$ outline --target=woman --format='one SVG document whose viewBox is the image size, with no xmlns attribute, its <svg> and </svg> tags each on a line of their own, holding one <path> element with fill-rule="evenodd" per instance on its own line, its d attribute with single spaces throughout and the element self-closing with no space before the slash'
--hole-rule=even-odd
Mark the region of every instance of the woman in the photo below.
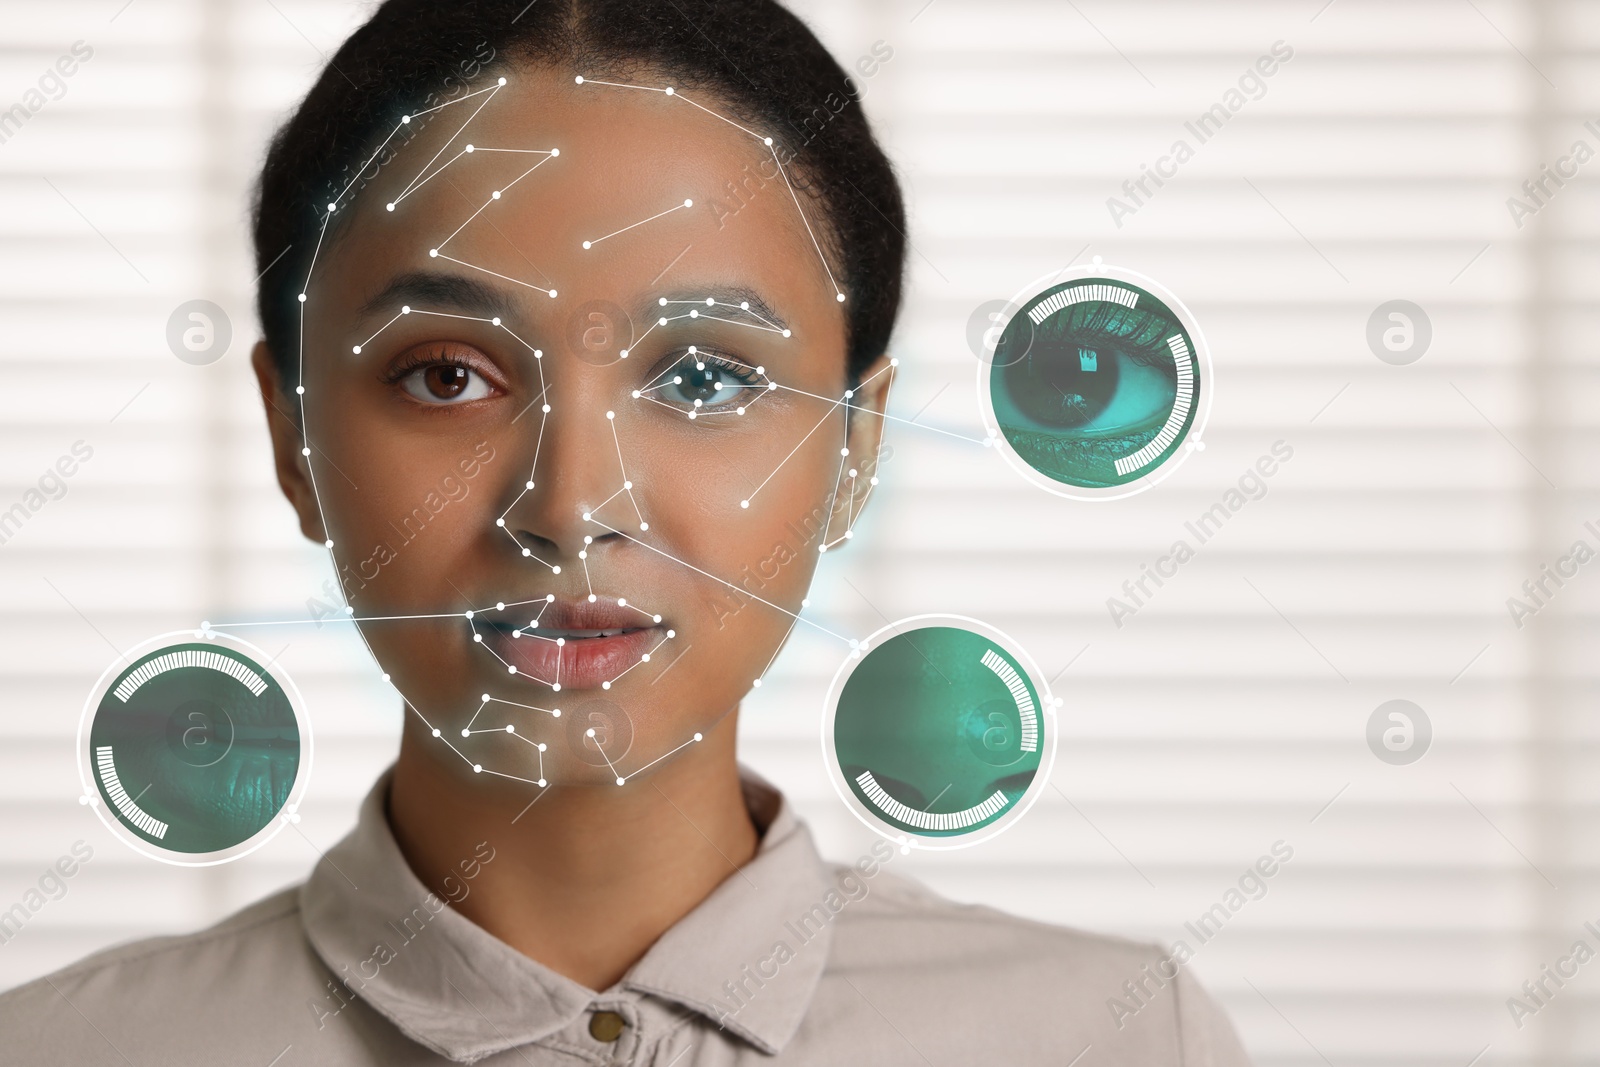
<svg viewBox="0 0 1600 1067">
<path fill-rule="evenodd" d="M 885 353 L 900 297 L 905 220 L 898 186 L 854 99 L 854 85 L 804 26 L 770 0 L 489 0 L 452 4 L 390 0 L 342 47 L 268 152 L 255 213 L 264 339 L 253 353 L 283 488 L 306 536 L 328 546 L 364 639 L 409 710 L 397 763 L 368 796 L 357 829 L 319 863 L 308 881 L 198 934 L 116 948 L 7 996 L 3 1011 L 22 1062 L 499 1063 L 1242 1063 L 1226 1019 L 1155 947 L 1084 935 L 948 902 L 889 872 L 898 853 L 883 843 L 848 867 L 823 864 L 783 797 L 735 763 L 737 707 L 797 624 L 817 556 L 844 541 L 869 492 L 893 362 Z"/>
</svg>

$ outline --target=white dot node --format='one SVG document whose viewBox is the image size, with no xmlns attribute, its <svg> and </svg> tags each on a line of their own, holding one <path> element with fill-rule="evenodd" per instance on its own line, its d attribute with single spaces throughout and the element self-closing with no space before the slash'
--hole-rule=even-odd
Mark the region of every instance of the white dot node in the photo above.
<svg viewBox="0 0 1600 1067">
<path fill-rule="evenodd" d="M 470 620 L 474 617 L 474 611 L 469 609 L 464 613 L 464 617 Z"/>
<path fill-rule="evenodd" d="M 592 242 L 586 240 L 582 243 L 582 247 L 584 250 L 588 250 L 592 248 Z"/>
<path fill-rule="evenodd" d="M 548 603 L 553 603 L 555 599 L 555 595 L 553 594 L 547 594 L 546 601 Z"/>
<path fill-rule="evenodd" d="M 497 85 L 503 86 L 507 84 L 507 78 L 503 76 L 498 79 Z"/>
<path fill-rule="evenodd" d="M 387 683 L 392 679 L 389 673 L 384 673 L 382 676 L 382 680 Z"/>
<path fill-rule="evenodd" d="M 593 603 L 597 601 L 597 595 L 590 593 L 588 597 L 588 602 Z"/>
<path fill-rule="evenodd" d="M 697 412 L 691 410 L 688 414 L 688 418 L 691 420 L 695 420 L 697 417 Z"/>
<path fill-rule="evenodd" d="M 667 298 L 661 297 L 658 301 L 658 305 L 663 307 L 667 305 Z"/>
<path fill-rule="evenodd" d="M 502 320 L 498 317 L 494 317 L 491 321 L 493 325 L 498 327 L 502 325 Z"/>
<path fill-rule="evenodd" d="M 436 737 L 441 737 L 441 730 L 435 727 L 432 731 L 432 736 Z"/>
<path fill-rule="evenodd" d="M 665 87 L 665 95 L 671 96 L 675 94 L 675 88 L 671 86 Z"/>
<path fill-rule="evenodd" d="M 471 153 L 475 151 L 475 146 L 469 142 L 465 147 L 465 151 L 468 153 Z"/>
<path fill-rule="evenodd" d="M 826 553 L 829 547 L 825 545 L 821 545 L 818 550 L 820 554 Z"/>
<path fill-rule="evenodd" d="M 623 359 L 627 359 L 629 355 L 629 349 L 621 349 L 619 353 L 619 358 Z"/>
<path fill-rule="evenodd" d="M 328 211 L 332 212 L 336 211 L 337 207 L 337 203 L 329 203 L 327 206 Z"/>
<path fill-rule="evenodd" d="M 592 738 L 595 737 L 596 732 L 592 727 L 586 731 L 586 737 Z"/>
<path fill-rule="evenodd" d="M 584 512 L 582 516 L 583 520 L 587 522 L 592 520 L 592 512 Z"/>
<path fill-rule="evenodd" d="M 549 293 L 550 298 L 555 299 L 558 295 L 557 290 L 552 289 Z"/>
<path fill-rule="evenodd" d="M 470 736 L 470 729 L 463 728 L 460 732 L 462 737 L 466 737 Z"/>
<path fill-rule="evenodd" d="M 543 752 L 547 750 L 547 745 L 544 743 L 538 743 L 537 746 L 538 751 Z"/>
<path fill-rule="evenodd" d="M 429 250 L 429 256 L 436 258 L 438 255 L 438 250 L 435 248 Z"/>
<path fill-rule="evenodd" d="M 473 767 L 475 773 L 481 773 L 483 768 L 481 764 L 474 764 Z"/>
<path fill-rule="evenodd" d="M 496 526 L 502 528 L 506 525 L 504 518 L 500 518 L 496 520 Z"/>
<path fill-rule="evenodd" d="M 526 548 L 522 549 L 522 554 L 525 558 L 531 556 L 531 550 Z"/>
<path fill-rule="evenodd" d="M 1204 451 L 1206 447 L 1205 441 L 1194 441 L 1194 449 L 1197 451 Z"/>
<path fill-rule="evenodd" d="M 665 326 L 668 324 L 667 318 L 663 317 L 658 320 L 658 325 Z"/>
<path fill-rule="evenodd" d="M 614 420 L 615 416 L 615 412 L 607 410 L 606 415 L 607 420 Z"/>
<path fill-rule="evenodd" d="M 296 391 L 297 395 L 305 395 L 305 389 L 303 385 L 296 387 Z"/>
<path fill-rule="evenodd" d="M 585 535 L 584 540 L 585 545 L 592 544 L 593 539 L 591 535 Z"/>
<path fill-rule="evenodd" d="M 496 606 L 496 610 L 504 610 L 506 605 L 502 602 L 497 602 Z"/>
<path fill-rule="evenodd" d="M 689 313 L 689 317 L 694 318 L 698 318 L 699 314 L 698 309 L 691 309 Z"/>
<path fill-rule="evenodd" d="M 481 634 L 474 634 L 474 643 L 482 643 L 483 638 Z"/>
<path fill-rule="evenodd" d="M 556 642 L 559 648 L 565 645 L 565 639 L 557 637 Z"/>
<path fill-rule="evenodd" d="M 409 124 L 411 120 L 412 116 L 408 115 L 404 115 L 401 120 L 402 124 Z"/>
<path fill-rule="evenodd" d="M 698 732 L 693 735 L 693 740 L 697 742 L 701 741 L 703 739 L 703 735 Z"/>
<path fill-rule="evenodd" d="M 559 157 L 560 153 L 560 148 L 555 148 L 557 149 L 552 149 L 550 155 L 553 157 Z"/>
<path fill-rule="evenodd" d="M 879 479 L 875 475 L 869 479 L 871 485 L 875 486 L 879 484 Z"/>
<path fill-rule="evenodd" d="M 559 692 L 562 688 L 560 683 L 555 683 L 552 687 L 552 691 Z"/>
<path fill-rule="evenodd" d="M 698 398 L 694 400 L 694 407 L 698 410 L 702 406 L 703 402 L 702 400 Z"/>
<path fill-rule="evenodd" d="M 667 637 L 670 639 L 675 637 L 675 630 L 669 629 L 667 632 Z"/>
<path fill-rule="evenodd" d="M 87 805 L 89 801 L 89 798 L 87 794 L 81 794 L 77 801 L 82 805 Z"/>
<path fill-rule="evenodd" d="M 304 303 L 307 299 L 307 295 L 304 293 L 300 293 L 298 296 L 298 301 Z"/>
<path fill-rule="evenodd" d="M 395 204 L 391 202 L 386 204 L 386 210 L 392 213 L 395 209 Z"/>
<path fill-rule="evenodd" d="M 786 327 L 781 334 L 784 338 L 788 338 L 792 336 L 792 331 Z"/>
<path fill-rule="evenodd" d="M 683 205 L 686 209 L 693 206 L 693 200 L 686 198 Z"/>
<path fill-rule="evenodd" d="M 848 476 L 853 479 L 858 476 L 858 471 L 852 467 L 848 472 Z"/>
<path fill-rule="evenodd" d="M 334 547 L 334 543 L 332 539 L 325 540 L 325 547 L 330 548 Z"/>
<path fill-rule="evenodd" d="M 710 307 L 715 305 L 715 300 L 712 296 L 705 299 L 705 304 Z"/>
<path fill-rule="evenodd" d="M 853 537 L 853 530 L 846 530 L 843 536 L 847 540 Z"/>
<path fill-rule="evenodd" d="M 354 607 L 347 605 L 344 609 L 345 615 L 353 615 Z"/>
<path fill-rule="evenodd" d="M 491 698 L 490 694 L 484 692 L 481 696 L 481 700 L 486 704 Z"/>
<path fill-rule="evenodd" d="M 406 314 L 407 315 L 411 313 L 411 307 L 408 305 L 403 305 L 401 310 L 402 314 Z"/>
<path fill-rule="evenodd" d="M 307 457 L 311 454 L 309 447 L 304 447 L 301 451 L 302 456 Z"/>
<path fill-rule="evenodd" d="M 542 778 L 537 780 L 537 784 L 542 788 L 546 786 L 548 782 Z"/>
<path fill-rule="evenodd" d="M 649 527 L 649 523 L 645 521 L 641 521 L 640 526 L 641 531 L 648 531 Z"/>
<path fill-rule="evenodd" d="M 641 655 L 641 662 L 649 662 L 651 658 L 649 652 Z"/>
<path fill-rule="evenodd" d="M 510 733 L 515 733 L 515 729 L 513 724 L 508 724 L 505 728 L 505 732 Z"/>
<path fill-rule="evenodd" d="M 508 674 L 513 674 L 513 675 L 517 673 L 517 668 L 513 665 L 508 665 Z"/>
<path fill-rule="evenodd" d="M 776 390 L 778 386 L 776 382 L 769 382 L 767 387 L 768 391 Z"/>
<path fill-rule="evenodd" d="M 741 406 L 741 407 L 736 408 L 736 415 L 743 415 L 745 412 L 745 408 Z"/>
<path fill-rule="evenodd" d="M 561 709 L 552 709 L 552 717 L 559 718 L 561 715 Z M 540 750 L 543 750 L 542 746 Z"/>
<path fill-rule="evenodd" d="M 557 574 L 561 573 L 561 567 L 558 565 L 556 565 L 551 568 L 553 574 Z"/>
<path fill-rule="evenodd" d="M 625 783 L 625 779 L 619 776 L 616 780 L 616 784 L 619 786 L 623 786 Z"/>
<path fill-rule="evenodd" d="M 542 410 L 544 413 L 548 413 L 552 410 L 549 404 L 542 405 Z"/>
<path fill-rule="evenodd" d="M 846 298 L 845 294 L 841 292 L 836 294 L 837 302 L 845 302 Z"/>
<path fill-rule="evenodd" d="M 754 688 L 759 688 L 762 683 L 761 679 L 755 679 L 752 684 Z"/>
<path fill-rule="evenodd" d="M 858 650 L 860 646 L 859 640 L 855 639 L 851 639 L 849 642 L 850 648 L 853 650 Z"/>
<path fill-rule="evenodd" d="M 654 622 L 659 624 L 662 620 L 662 616 L 658 614 L 652 616 Z"/>
<path fill-rule="evenodd" d="M 740 505 L 742 509 L 749 509 L 749 500 L 741 500 Z"/>
<path fill-rule="evenodd" d="M 803 598 L 801 602 L 801 607 L 808 607 L 810 603 L 809 598 Z"/>
<path fill-rule="evenodd" d="M 625 480 L 624 484 L 624 488 L 629 490 L 633 487 L 633 483 L 629 480 Z"/>
<path fill-rule="evenodd" d="M 854 390 L 846 390 L 844 394 L 844 399 L 852 399 L 854 396 Z"/>
<path fill-rule="evenodd" d="M 765 372 L 764 366 L 757 366 L 756 370 L 757 374 L 764 374 Z"/>
<path fill-rule="evenodd" d="M 584 83 L 585 80 L 583 76 L 577 76 L 575 79 L 575 83 L 580 85 Z"/>
<path fill-rule="evenodd" d="M 772 137 L 766 137 L 763 139 L 765 145 L 770 147 L 774 143 Z"/>
<path fill-rule="evenodd" d="M 352 348 L 352 354 L 360 354 L 362 350 L 362 346 L 358 345 L 354 345 Z"/>
<path fill-rule="evenodd" d="M 532 480 L 525 483 L 525 487 L 527 490 L 531 490 L 535 488 L 535 484 Z"/>
<path fill-rule="evenodd" d="M 842 447 L 840 452 L 841 456 L 849 456 L 849 451 L 847 447 Z"/>
<path fill-rule="evenodd" d="M 611 687 L 611 681 L 602 681 L 602 690 L 609 690 Z"/>
</svg>

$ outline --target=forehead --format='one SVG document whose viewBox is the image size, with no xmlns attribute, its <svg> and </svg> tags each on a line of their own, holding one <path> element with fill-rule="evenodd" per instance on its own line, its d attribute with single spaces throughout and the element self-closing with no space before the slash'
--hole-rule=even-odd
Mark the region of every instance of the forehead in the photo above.
<svg viewBox="0 0 1600 1067">
<path fill-rule="evenodd" d="M 484 86 L 413 120 L 419 132 L 402 128 L 397 147 L 347 209 L 352 213 L 323 262 L 330 268 L 323 280 L 361 300 L 392 275 L 409 270 L 451 271 L 505 287 L 553 313 L 560 304 L 594 298 L 632 299 L 645 291 L 668 294 L 712 283 L 779 294 L 790 315 L 843 325 L 833 283 L 812 235 L 821 233 L 819 205 L 794 190 L 760 130 L 734 117 L 724 103 L 689 88 L 672 94 L 599 82 L 543 67 L 511 67 L 504 87 L 489 79 Z M 664 89 L 666 81 L 646 79 L 637 82 Z"/>
</svg>

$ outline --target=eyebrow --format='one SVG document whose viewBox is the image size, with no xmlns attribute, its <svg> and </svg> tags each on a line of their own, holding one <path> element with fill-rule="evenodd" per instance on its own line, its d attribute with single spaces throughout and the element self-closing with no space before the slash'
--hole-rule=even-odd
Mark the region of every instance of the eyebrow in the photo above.
<svg viewBox="0 0 1600 1067">
<path fill-rule="evenodd" d="M 516 306 L 509 294 L 498 288 L 473 279 L 439 272 L 415 271 L 398 275 L 380 292 L 360 307 L 360 314 L 365 315 L 403 305 L 420 305 L 418 310 L 435 310 L 442 307 L 461 313 L 490 318 L 498 316 L 508 318 L 513 316 Z"/>
<path fill-rule="evenodd" d="M 659 304 L 660 296 L 650 306 L 651 318 L 669 317 L 677 321 L 678 316 L 686 315 L 698 305 L 703 316 L 713 318 L 724 318 L 747 325 L 761 325 L 780 332 L 789 327 L 787 323 L 756 290 L 742 286 L 720 286 L 689 294 L 664 294 L 668 302 L 664 307 Z M 752 317 L 758 321 L 746 323 L 734 316 Z M 715 306 L 707 307 L 704 302 L 709 298 L 717 301 Z M 748 309 L 740 308 L 747 303 Z"/>
</svg>

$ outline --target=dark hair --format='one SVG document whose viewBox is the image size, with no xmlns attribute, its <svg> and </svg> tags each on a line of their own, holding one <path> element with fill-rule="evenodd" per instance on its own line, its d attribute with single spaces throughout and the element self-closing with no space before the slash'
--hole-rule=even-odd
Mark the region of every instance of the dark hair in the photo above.
<svg viewBox="0 0 1600 1067">
<path fill-rule="evenodd" d="M 580 74 L 623 81 L 651 74 L 709 94 L 745 122 L 765 129 L 800 193 L 821 206 L 818 234 L 846 296 L 847 364 L 851 383 L 886 348 L 899 307 L 906 245 L 903 199 L 892 167 L 874 138 L 859 104 L 857 86 L 804 23 L 773 0 L 388 0 L 337 51 L 301 105 L 270 143 L 253 204 L 258 283 L 257 305 L 266 339 L 287 384 L 297 379 L 298 301 L 331 200 L 375 174 L 366 164 L 404 114 L 413 114 L 459 92 L 486 68 L 518 62 L 561 64 Z"/>
</svg>

